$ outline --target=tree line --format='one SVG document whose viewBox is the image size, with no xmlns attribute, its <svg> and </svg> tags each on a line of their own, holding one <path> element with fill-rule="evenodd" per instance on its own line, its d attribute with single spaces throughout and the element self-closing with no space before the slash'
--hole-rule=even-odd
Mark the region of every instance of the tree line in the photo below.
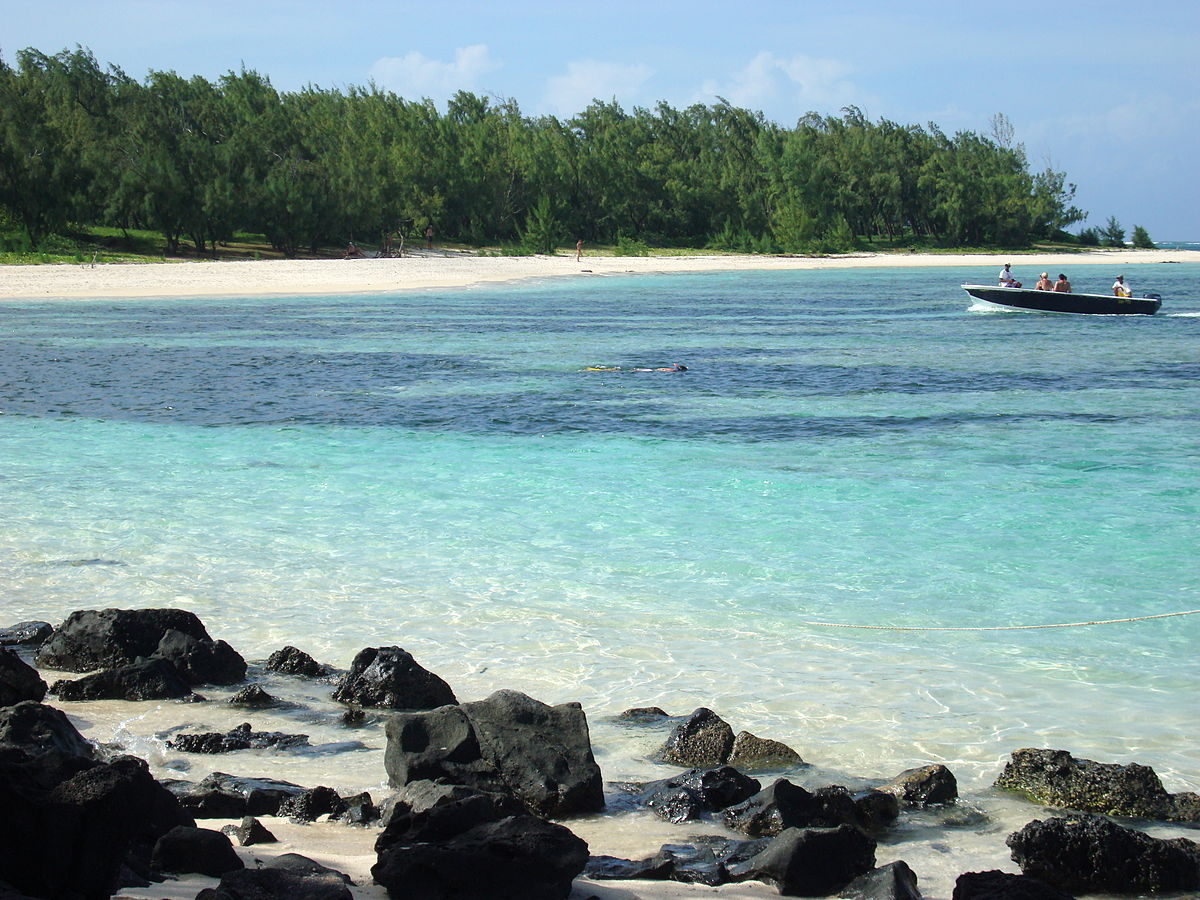
<svg viewBox="0 0 1200 900">
<path fill-rule="evenodd" d="M 83 224 L 158 230 L 172 252 L 189 240 L 201 251 L 242 231 L 261 233 L 285 256 L 354 240 L 371 244 L 387 233 L 419 234 L 432 223 L 439 237 L 481 246 L 500 244 L 543 250 L 574 239 L 771 252 L 834 252 L 881 238 L 911 238 L 948 246 L 1020 246 L 1055 237 L 1087 215 L 1072 204 L 1076 187 L 1051 168 L 1031 173 L 1024 151 L 1002 132 L 991 137 L 968 131 L 946 136 L 938 127 L 869 120 L 853 106 L 834 116 L 809 113 L 789 129 L 729 103 L 625 110 L 617 103 L 596 101 L 574 117 L 523 116 L 516 102 L 458 92 L 441 114 L 431 100 L 410 101 L 374 86 L 280 92 L 259 72 L 231 72 L 214 81 L 153 70 L 140 82 L 81 48 L 49 55 L 30 48 L 17 52 L 15 67 L 0 60 L 0 205 L 35 245 L 45 237 Z"/>
</svg>

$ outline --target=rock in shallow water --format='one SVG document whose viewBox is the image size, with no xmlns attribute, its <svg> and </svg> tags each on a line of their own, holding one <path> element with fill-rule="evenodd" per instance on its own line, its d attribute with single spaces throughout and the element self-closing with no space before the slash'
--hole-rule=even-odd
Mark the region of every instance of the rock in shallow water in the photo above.
<svg viewBox="0 0 1200 900">
<path fill-rule="evenodd" d="M 1200 890 L 1200 846 L 1186 839 L 1160 840 L 1135 830 L 1123 827 L 1104 817 L 1085 815 L 1077 818 L 1056 818 L 1033 821 L 1008 837 L 1007 843 L 1022 871 L 1064 891 L 1083 893 L 1105 893 L 1126 894 Z"/>
<path fill-rule="evenodd" d="M 1027 749 L 1014 751 L 994 787 L 1022 794 L 1034 802 L 1048 806 L 1116 816 L 1179 821 L 1200 821 L 1200 804 L 1194 794 L 1169 795 L 1152 768 L 1134 763 L 1126 765 L 1100 763 L 1086 759 L 1076 759 L 1065 750 Z"/>
<path fill-rule="evenodd" d="M 342 678 L 333 694 L 333 700 L 354 705 L 402 710 L 428 710 L 458 702 L 447 682 L 420 666 L 408 652 L 399 647 L 388 647 L 363 649 L 354 658 L 349 672 Z"/>
</svg>

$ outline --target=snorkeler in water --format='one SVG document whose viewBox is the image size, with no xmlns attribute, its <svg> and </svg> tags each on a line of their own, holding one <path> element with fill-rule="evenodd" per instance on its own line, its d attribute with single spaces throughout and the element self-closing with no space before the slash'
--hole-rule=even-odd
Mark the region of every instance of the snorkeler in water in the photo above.
<svg viewBox="0 0 1200 900">
<path fill-rule="evenodd" d="M 675 363 L 670 366 L 662 367 L 636 367 L 627 369 L 620 366 L 591 366 L 585 367 L 584 371 L 595 372 L 683 372 L 688 370 L 687 366 Z"/>
</svg>

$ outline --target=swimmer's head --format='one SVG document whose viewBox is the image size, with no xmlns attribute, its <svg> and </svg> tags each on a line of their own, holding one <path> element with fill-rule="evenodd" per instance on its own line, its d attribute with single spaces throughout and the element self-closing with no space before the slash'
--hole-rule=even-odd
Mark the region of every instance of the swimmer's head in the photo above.
<svg viewBox="0 0 1200 900">
<path fill-rule="evenodd" d="M 687 366 L 676 363 L 672 365 L 676 371 L 687 371 Z"/>
</svg>

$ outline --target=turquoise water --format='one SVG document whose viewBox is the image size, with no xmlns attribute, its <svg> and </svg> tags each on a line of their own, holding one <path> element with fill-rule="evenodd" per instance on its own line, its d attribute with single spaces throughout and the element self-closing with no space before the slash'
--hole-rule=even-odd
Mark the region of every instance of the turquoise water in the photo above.
<svg viewBox="0 0 1200 900">
<path fill-rule="evenodd" d="M 6 303 L 0 310 L 0 579 L 4 620 L 60 620 L 77 607 L 185 606 L 252 660 L 289 642 L 341 667 L 362 647 L 399 643 L 469 700 L 505 686 L 586 707 L 606 777 L 660 777 L 641 743 L 608 720 L 625 707 L 656 704 L 675 714 L 710 705 L 739 729 L 786 741 L 823 768 L 880 778 L 933 760 L 949 762 L 966 789 L 987 787 L 1013 748 L 1054 745 L 1091 758 L 1152 764 L 1172 790 L 1200 789 L 1196 712 L 1198 615 L 1082 627 L 999 631 L 847 629 L 819 623 L 959 630 L 1151 617 L 1199 608 L 1200 264 L 1123 267 L 1134 288 L 1163 294 L 1163 315 L 1114 319 L 974 311 L 958 283 L 993 277 L 969 268 L 599 278 L 355 297 Z M 1107 287 L 1110 268 L 1073 267 L 1076 289 Z M 675 362 L 689 366 L 682 374 L 629 371 Z"/>
</svg>

